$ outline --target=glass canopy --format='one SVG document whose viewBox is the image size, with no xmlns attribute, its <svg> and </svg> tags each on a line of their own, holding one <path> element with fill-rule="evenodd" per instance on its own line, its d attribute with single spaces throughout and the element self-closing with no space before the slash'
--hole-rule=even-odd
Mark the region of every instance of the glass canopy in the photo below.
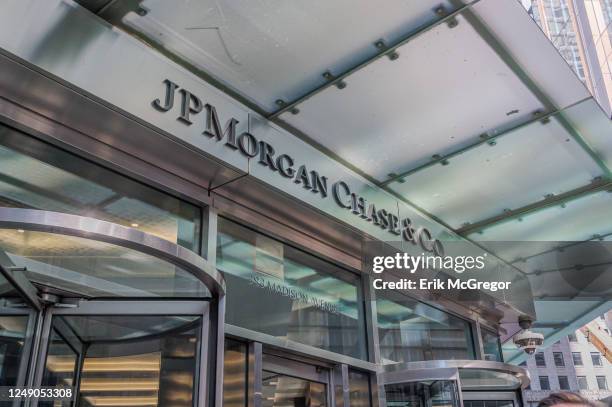
<svg viewBox="0 0 612 407">
<path fill-rule="evenodd" d="M 253 109 L 256 120 L 269 120 L 358 171 L 387 197 L 397 198 L 398 205 L 411 205 L 449 228 L 439 234 L 448 241 L 461 237 L 480 242 L 509 262 L 555 243 L 605 239 L 612 233 L 609 199 L 612 181 L 612 121 L 518 1 L 483 0 L 472 2 L 387 2 L 383 8 L 365 0 L 276 4 L 257 2 L 174 1 L 148 0 L 132 3 L 77 0 L 81 4 L 109 22 L 153 46 L 204 79 L 216 85 Z M 546 295 L 563 293 L 567 286 L 552 287 L 550 278 L 527 274 L 536 290 L 540 321 L 556 320 L 555 311 L 544 302 L 560 300 Z M 557 305 L 558 313 L 571 308 L 572 302 L 594 298 L 565 297 L 565 306 Z M 577 306 L 584 312 L 563 325 L 572 330 L 589 311 Z M 500 242 L 538 242 L 528 246 L 494 245 Z M 558 327 L 546 331 L 547 341 L 562 333 Z M 595 309 L 610 305 L 603 296 Z M 342 30 L 337 27 L 360 27 L 356 30 Z M 508 325 L 509 336 L 518 327 Z"/>
</svg>

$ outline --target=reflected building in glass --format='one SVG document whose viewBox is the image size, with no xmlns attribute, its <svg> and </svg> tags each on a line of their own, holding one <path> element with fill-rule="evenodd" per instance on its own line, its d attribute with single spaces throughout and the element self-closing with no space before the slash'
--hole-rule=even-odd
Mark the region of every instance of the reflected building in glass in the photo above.
<svg viewBox="0 0 612 407">
<path fill-rule="evenodd" d="M 609 116 L 612 117 L 612 1 L 608 0 L 522 0 L 522 3 L 543 31 L 577 75 L 586 86 Z"/>
</svg>

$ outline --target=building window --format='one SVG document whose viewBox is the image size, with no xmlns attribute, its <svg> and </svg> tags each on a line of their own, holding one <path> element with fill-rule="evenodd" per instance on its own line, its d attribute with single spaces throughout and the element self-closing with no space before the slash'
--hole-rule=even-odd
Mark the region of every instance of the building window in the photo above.
<svg viewBox="0 0 612 407">
<path fill-rule="evenodd" d="M 165 239 L 199 253 L 199 243 L 201 212 L 199 208 L 195 206 L 55 147 L 34 139 L 14 130 L 0 125 L 1 136 L 0 149 L 0 206 L 47 210 L 95 218 L 136 229 Z"/>
<path fill-rule="evenodd" d="M 482 336 L 483 347 L 484 355 L 484 359 L 490 361 L 496 361 L 501 362 L 503 361 L 502 356 L 501 347 L 499 337 L 495 332 L 491 332 L 483 329 L 481 330 Z"/>
<path fill-rule="evenodd" d="M 550 390 L 550 385 L 548 376 L 541 376 L 539 377 L 540 389 L 543 390 Z"/>
<path fill-rule="evenodd" d="M 544 367 L 546 366 L 545 357 L 543 352 L 539 352 L 535 354 L 536 367 Z"/>
<path fill-rule="evenodd" d="M 360 276 L 337 266 L 224 218 L 218 218 L 217 266 L 223 273 L 227 287 L 226 322 L 243 328 L 360 359 L 366 359 L 364 312 Z M 257 299 L 245 307 L 245 299 Z"/>
<path fill-rule="evenodd" d="M 383 363 L 388 363 L 432 360 L 467 359 L 475 359 L 473 342 L 470 326 L 468 322 L 460 318 L 398 293 L 386 292 L 384 297 L 378 294 L 376 302 L 380 350 Z"/>
<path fill-rule="evenodd" d="M 223 382 L 223 407 L 242 407 L 247 405 L 248 365 L 248 359 L 247 344 L 226 338 L 225 343 Z"/>
<path fill-rule="evenodd" d="M 586 376 L 577 376 L 577 380 L 578 388 L 581 390 L 588 390 L 588 385 Z"/>
<path fill-rule="evenodd" d="M 569 342 L 577 342 L 577 337 L 575 333 L 570 333 L 569 335 L 568 333 L 568 338 Z"/>
<path fill-rule="evenodd" d="M 570 390 L 570 388 L 568 378 L 567 376 L 560 376 L 558 377 L 560 389 L 563 390 Z"/>
<path fill-rule="evenodd" d="M 603 364 L 601 356 L 602 355 L 598 352 L 592 352 L 591 354 L 591 358 L 593 366 L 602 366 Z"/>
<path fill-rule="evenodd" d="M 596 376 L 598 387 L 599 390 L 608 390 L 608 388 L 607 381 L 605 376 Z"/>
<path fill-rule="evenodd" d="M 564 367 L 565 365 L 564 358 L 562 352 L 553 352 L 553 354 L 555 366 L 560 367 Z"/>
<path fill-rule="evenodd" d="M 370 385 L 369 374 L 352 370 L 349 370 L 349 401 L 351 407 L 371 407 L 370 390 Z"/>
<path fill-rule="evenodd" d="M 574 366 L 582 366 L 583 364 L 581 354 L 580 352 L 572 352 L 572 358 Z"/>
</svg>

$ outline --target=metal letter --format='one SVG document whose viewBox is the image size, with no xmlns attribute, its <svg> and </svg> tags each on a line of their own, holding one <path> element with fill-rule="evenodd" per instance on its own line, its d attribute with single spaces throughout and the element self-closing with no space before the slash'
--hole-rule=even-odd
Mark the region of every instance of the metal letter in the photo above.
<svg viewBox="0 0 612 407">
<path fill-rule="evenodd" d="M 399 226 L 399 218 L 395 215 L 391 213 L 388 214 L 389 228 L 389 232 L 396 235 L 400 235 L 401 234 Z"/>
<path fill-rule="evenodd" d="M 178 87 L 178 85 L 168 79 L 166 79 L 162 82 L 166 85 L 165 102 L 163 106 L 159 98 L 152 102 L 152 106 L 157 110 L 162 112 L 166 112 L 170 110 L 173 106 L 174 102 L 174 96 L 175 92 Z"/>
<path fill-rule="evenodd" d="M 295 183 L 298 184 L 302 183 L 304 188 L 306 189 L 310 189 L 312 188 L 308 174 L 305 165 L 301 165 L 297 171 L 295 178 Z"/>
<path fill-rule="evenodd" d="M 204 134 L 211 138 L 216 137 L 217 141 L 221 141 L 227 134 L 228 140 L 227 138 L 226 146 L 234 150 L 238 148 L 236 144 L 236 135 L 235 133 L 236 125 L 240 122 L 234 118 L 232 118 L 227 122 L 225 130 L 221 133 L 221 125 L 215 107 L 207 103 L 205 106 L 207 112 L 206 123 L 206 128 L 203 134 Z"/>
<path fill-rule="evenodd" d="M 347 184 L 343 181 L 339 181 L 334 183 L 332 187 L 332 192 L 334 199 L 339 206 L 346 209 L 351 209 L 350 199 L 348 202 L 347 199 L 351 193 L 350 189 Z M 341 196 L 341 188 L 346 196 L 347 197 L 343 199 Z"/>
<path fill-rule="evenodd" d="M 324 176 L 320 176 L 317 171 L 313 170 L 309 173 L 311 173 L 311 178 L 313 187 L 312 188 L 312 192 L 316 193 L 320 192 L 323 198 L 327 197 L 327 177 Z"/>
<path fill-rule="evenodd" d="M 260 145 L 259 150 L 260 150 L 259 159 L 259 163 L 265 166 L 269 166 L 271 170 L 276 171 L 277 169 L 274 159 L 275 151 L 271 145 L 264 141 L 259 142 Z"/>
<path fill-rule="evenodd" d="M 238 138 L 238 145 L 241 152 L 248 157 L 253 158 L 258 155 L 259 151 L 259 144 L 254 136 L 247 132 L 243 132 Z M 244 144 L 246 140 L 246 145 Z"/>
<path fill-rule="evenodd" d="M 193 124 L 192 123 L 189 116 L 192 114 L 196 114 L 200 113 L 203 107 L 201 100 L 196 96 L 192 94 L 188 91 L 182 88 L 179 92 L 182 94 L 181 114 L 177 119 L 189 125 Z"/>
<path fill-rule="evenodd" d="M 292 168 L 294 164 L 294 160 L 287 154 L 283 154 L 277 157 L 276 164 L 278 169 L 281 175 L 287 178 L 292 178 L 295 174 L 295 170 Z"/>
<path fill-rule="evenodd" d="M 367 204 L 366 200 L 362 197 L 358 196 L 354 193 L 352 193 L 351 196 L 351 205 L 352 213 L 359 215 L 362 219 L 367 219 L 366 208 Z"/>
</svg>

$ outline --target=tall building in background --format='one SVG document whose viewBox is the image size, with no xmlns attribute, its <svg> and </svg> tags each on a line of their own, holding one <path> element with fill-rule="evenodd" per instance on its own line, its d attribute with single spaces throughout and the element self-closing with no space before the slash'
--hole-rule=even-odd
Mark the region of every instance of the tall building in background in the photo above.
<svg viewBox="0 0 612 407">
<path fill-rule="evenodd" d="M 585 84 L 609 116 L 612 116 L 612 0 L 522 0 L 523 5 L 555 46 L 574 71 Z"/>
<path fill-rule="evenodd" d="M 591 400 L 602 400 L 612 396 L 612 364 L 608 358 L 612 350 L 608 348 L 612 340 L 610 335 L 612 312 L 608 312 L 605 316 L 600 317 L 574 333 L 562 339 L 549 348 L 542 350 L 531 356 L 522 365 L 529 371 L 531 378 L 531 386 L 523 392 L 524 401 L 526 406 L 535 407 L 541 399 L 556 391 L 565 390 L 576 392 Z"/>
</svg>

